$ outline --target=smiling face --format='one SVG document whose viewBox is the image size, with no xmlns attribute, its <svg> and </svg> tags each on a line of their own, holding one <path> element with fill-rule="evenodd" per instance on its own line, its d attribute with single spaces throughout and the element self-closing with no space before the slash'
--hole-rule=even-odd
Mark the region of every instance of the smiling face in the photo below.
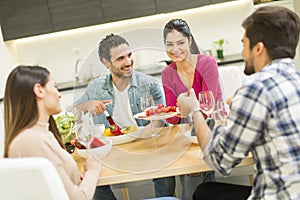
<svg viewBox="0 0 300 200">
<path fill-rule="evenodd" d="M 122 78 L 128 78 L 132 76 L 133 66 L 133 58 L 132 53 L 128 45 L 126 44 L 121 44 L 120 46 L 114 47 L 110 49 L 110 53 L 111 57 L 109 62 L 108 62 L 105 60 L 104 62 L 109 69 L 113 77 Z"/>
<path fill-rule="evenodd" d="M 181 62 L 184 60 L 189 58 L 191 54 L 190 51 L 190 40 L 185 36 L 181 33 L 175 30 L 172 30 L 174 31 L 168 33 L 166 37 L 165 44 L 166 51 L 169 58 L 174 62 Z"/>
<path fill-rule="evenodd" d="M 254 63 L 254 59 L 253 52 L 250 48 L 250 41 L 248 37 L 247 38 L 246 33 L 244 33 L 242 40 L 243 45 L 242 54 L 243 60 L 244 58 L 245 66 L 244 72 L 246 75 L 250 75 L 254 73 L 255 73 Z"/>
</svg>

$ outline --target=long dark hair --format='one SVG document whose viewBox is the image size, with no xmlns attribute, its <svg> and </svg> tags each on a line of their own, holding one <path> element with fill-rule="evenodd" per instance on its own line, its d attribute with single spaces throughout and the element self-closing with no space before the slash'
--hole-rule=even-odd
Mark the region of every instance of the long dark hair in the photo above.
<svg viewBox="0 0 300 200">
<path fill-rule="evenodd" d="M 45 86 L 49 79 L 49 71 L 45 68 L 38 66 L 17 66 L 9 75 L 6 84 L 4 99 L 4 110 L 5 132 L 5 144 L 4 157 L 8 157 L 8 153 L 9 147 L 14 138 L 24 130 L 31 127 L 37 123 L 38 119 L 38 109 L 35 95 L 33 91 L 34 85 L 38 82 L 41 86 Z M 54 135 L 60 145 L 64 148 L 61 136 L 55 123 L 54 118 L 50 115 L 49 122 L 49 129 Z"/>
<path fill-rule="evenodd" d="M 181 33 L 186 37 L 187 37 L 189 41 L 191 40 L 190 52 L 193 54 L 200 54 L 199 48 L 198 47 L 196 43 L 188 25 L 187 22 L 181 19 L 172 19 L 165 25 L 163 33 L 164 40 L 164 44 L 166 39 L 167 34 L 175 30 Z"/>
</svg>

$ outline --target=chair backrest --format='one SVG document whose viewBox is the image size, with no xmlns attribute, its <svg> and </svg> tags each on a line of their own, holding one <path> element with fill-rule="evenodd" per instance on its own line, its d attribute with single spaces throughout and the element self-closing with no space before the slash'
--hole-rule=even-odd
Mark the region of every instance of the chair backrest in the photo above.
<svg viewBox="0 0 300 200">
<path fill-rule="evenodd" d="M 223 66 L 225 67 L 220 67 L 218 68 L 219 74 L 219 79 L 221 87 L 222 94 L 224 102 L 230 97 L 234 95 L 237 90 L 237 89 L 241 87 L 246 78 L 246 76 L 243 72 L 243 67 L 239 66 Z M 225 107 L 227 111 L 229 111 L 229 107 L 225 102 Z"/>
<path fill-rule="evenodd" d="M 44 158 L 39 158 L 6 158 L 0 159 L 0 199 L 11 200 L 42 200 L 68 200 L 69 198 L 61 179 L 52 163 L 48 160 Z"/>
</svg>

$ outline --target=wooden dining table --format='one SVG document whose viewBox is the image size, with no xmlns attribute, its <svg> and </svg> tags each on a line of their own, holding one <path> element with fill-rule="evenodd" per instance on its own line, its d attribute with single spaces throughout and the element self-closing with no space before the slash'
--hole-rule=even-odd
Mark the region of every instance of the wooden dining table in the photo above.
<svg viewBox="0 0 300 200">
<path fill-rule="evenodd" d="M 159 131 L 160 135 L 154 138 L 149 138 L 137 139 L 131 142 L 124 144 L 113 146 L 112 150 L 108 156 L 102 160 L 103 166 L 99 177 L 98 184 L 99 186 L 130 182 L 156 178 L 166 177 L 187 174 L 208 171 L 212 169 L 206 164 L 201 156 L 201 150 L 195 139 L 187 135 L 192 128 L 186 124 L 183 124 L 161 128 Z M 76 151 L 72 154 L 80 170 L 83 170 L 85 159 L 79 156 Z M 253 160 L 252 156 L 248 156 L 236 167 L 240 167 L 253 165 Z M 120 158 L 117 154 L 123 154 Z"/>
</svg>

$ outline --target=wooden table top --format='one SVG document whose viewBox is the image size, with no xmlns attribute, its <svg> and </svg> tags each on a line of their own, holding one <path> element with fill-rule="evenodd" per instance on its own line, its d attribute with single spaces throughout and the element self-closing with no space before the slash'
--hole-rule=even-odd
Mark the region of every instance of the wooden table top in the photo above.
<svg viewBox="0 0 300 200">
<path fill-rule="evenodd" d="M 162 128 L 160 132 L 161 136 L 155 138 L 155 142 L 153 139 L 142 139 L 132 142 L 120 145 L 114 146 L 111 153 L 103 160 L 103 165 L 100 176 L 98 181 L 98 185 L 108 185 L 149 179 L 165 177 L 193 173 L 208 171 L 211 169 L 200 156 L 201 152 L 199 145 L 193 142 L 189 142 L 185 141 L 184 133 L 190 130 L 189 125 L 183 124 L 185 125 L 179 125 Z M 76 151 L 72 154 L 81 171 L 85 160 L 85 159 L 79 156 Z M 253 165 L 253 158 L 250 156 L 244 159 L 238 166 L 239 167 Z M 114 163 L 111 161 L 117 158 L 115 154 L 119 154 L 122 151 L 128 153 L 123 155 L 122 155 L 119 161 Z M 147 167 L 152 163 L 155 170 L 149 170 Z M 159 169 L 158 167 L 161 162 L 163 166 Z M 141 158 L 139 154 L 147 154 Z M 166 146 L 170 149 L 162 150 Z M 134 170 L 136 169 L 138 173 L 129 170 Z M 142 160 L 148 156 L 149 159 Z M 142 168 L 146 168 L 144 172 Z M 154 154 L 151 152 L 155 152 L 155 157 Z M 131 156 L 127 158 L 126 156 Z"/>
</svg>

